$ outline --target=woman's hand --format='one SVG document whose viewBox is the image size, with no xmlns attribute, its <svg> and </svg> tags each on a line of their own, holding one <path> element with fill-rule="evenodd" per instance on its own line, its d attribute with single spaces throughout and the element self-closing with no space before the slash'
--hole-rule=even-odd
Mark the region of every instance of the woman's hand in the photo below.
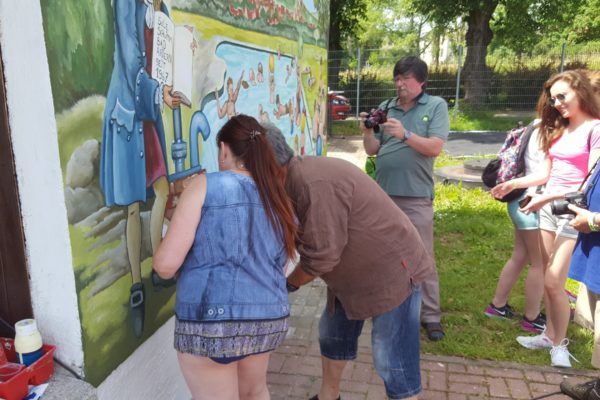
<svg viewBox="0 0 600 400">
<path fill-rule="evenodd" d="M 526 207 L 520 208 L 520 211 L 528 215 L 530 212 L 535 212 L 542 208 L 546 204 L 553 199 L 545 195 L 535 194 L 531 194 L 531 200 Z"/>
<path fill-rule="evenodd" d="M 575 218 L 568 223 L 575 229 L 580 232 L 585 233 L 590 233 L 591 231 L 588 223 L 588 219 L 592 213 L 588 210 L 581 208 L 569 203 L 568 208 L 575 213 Z"/>
<path fill-rule="evenodd" d="M 491 189 L 491 193 L 496 199 L 500 199 L 502 198 L 515 189 L 514 181 L 510 180 L 512 181 L 507 181 L 496 185 L 495 187 Z"/>
</svg>

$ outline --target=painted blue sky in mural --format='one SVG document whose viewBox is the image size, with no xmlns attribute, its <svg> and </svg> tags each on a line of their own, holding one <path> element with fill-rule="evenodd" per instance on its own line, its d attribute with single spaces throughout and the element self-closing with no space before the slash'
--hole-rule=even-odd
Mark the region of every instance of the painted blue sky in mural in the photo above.
<svg viewBox="0 0 600 400">
<path fill-rule="evenodd" d="M 315 14 L 316 14 L 316 8 L 315 8 L 313 0 L 304 0 L 303 2 L 306 8 L 310 13 Z"/>
</svg>

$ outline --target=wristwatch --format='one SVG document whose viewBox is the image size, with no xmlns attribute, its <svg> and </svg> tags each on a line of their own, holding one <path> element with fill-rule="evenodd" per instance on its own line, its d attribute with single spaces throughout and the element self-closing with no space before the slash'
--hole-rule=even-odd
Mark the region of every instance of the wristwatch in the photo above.
<svg viewBox="0 0 600 400">
<path fill-rule="evenodd" d="M 286 288 L 288 293 L 291 293 L 296 291 L 300 288 L 292 284 L 288 281 L 286 279 Z"/>
<path fill-rule="evenodd" d="M 399 141 L 403 143 L 406 141 L 414 134 L 410 131 L 405 129 L 404 134 L 404 138 Z"/>
</svg>

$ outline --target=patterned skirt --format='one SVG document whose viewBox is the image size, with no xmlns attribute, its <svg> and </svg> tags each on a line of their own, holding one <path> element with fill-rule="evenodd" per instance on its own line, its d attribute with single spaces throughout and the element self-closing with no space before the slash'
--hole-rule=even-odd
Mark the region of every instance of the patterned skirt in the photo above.
<svg viewBox="0 0 600 400">
<path fill-rule="evenodd" d="M 174 346 L 177 351 L 205 357 L 227 358 L 243 356 L 271 351 L 278 347 L 284 341 L 288 327 L 288 317 L 275 320 L 240 321 L 208 322 L 184 321 L 176 320 L 175 325 Z"/>
</svg>

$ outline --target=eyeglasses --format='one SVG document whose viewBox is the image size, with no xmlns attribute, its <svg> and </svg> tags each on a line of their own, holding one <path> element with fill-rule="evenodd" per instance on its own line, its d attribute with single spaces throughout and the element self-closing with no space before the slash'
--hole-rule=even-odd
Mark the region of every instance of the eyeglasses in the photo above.
<svg viewBox="0 0 600 400">
<path fill-rule="evenodd" d="M 550 97 L 549 100 L 549 104 L 553 106 L 556 105 L 557 101 L 559 101 L 562 103 L 564 103 L 566 99 L 566 95 L 561 93 L 559 93 L 554 97 Z"/>
<path fill-rule="evenodd" d="M 408 74 L 404 75 L 398 75 L 394 77 L 393 82 L 405 82 L 410 80 L 411 79 L 415 79 L 415 76 L 411 74 Z"/>
</svg>

